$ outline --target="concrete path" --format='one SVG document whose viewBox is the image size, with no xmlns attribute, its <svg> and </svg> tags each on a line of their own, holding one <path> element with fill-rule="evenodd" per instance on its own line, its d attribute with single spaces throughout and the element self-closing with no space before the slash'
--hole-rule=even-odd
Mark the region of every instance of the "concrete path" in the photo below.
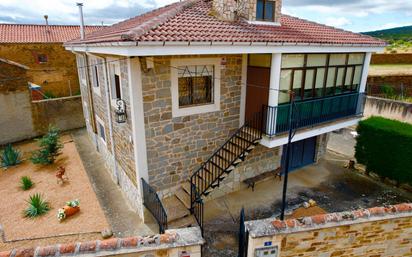
<svg viewBox="0 0 412 257">
<path fill-rule="evenodd" d="M 158 233 L 156 225 L 152 224 L 151 225 L 143 224 L 141 219 L 137 213 L 133 211 L 129 205 L 128 205 L 125 197 L 120 189 L 111 178 L 109 172 L 104 165 L 104 161 L 94 147 L 85 129 L 72 131 L 72 136 L 92 185 L 95 191 L 100 204 L 111 227 L 115 237 L 124 237 L 136 235 L 144 236 Z"/>
</svg>

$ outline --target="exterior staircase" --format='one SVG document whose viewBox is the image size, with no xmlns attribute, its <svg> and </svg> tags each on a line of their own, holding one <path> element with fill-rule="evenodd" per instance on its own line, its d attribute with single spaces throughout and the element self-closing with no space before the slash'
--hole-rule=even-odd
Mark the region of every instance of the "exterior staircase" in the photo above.
<svg viewBox="0 0 412 257">
<path fill-rule="evenodd" d="M 203 229 L 203 198 L 209 195 L 215 188 L 219 187 L 221 183 L 240 163 L 244 161 L 246 157 L 256 146 L 262 138 L 262 113 L 256 113 L 253 118 L 248 121 L 231 136 L 219 149 L 214 152 L 208 160 L 204 162 L 198 170 L 194 172 L 189 181 L 185 183 L 177 190 L 173 196 L 166 198 L 162 201 L 167 213 L 169 228 L 178 228 L 198 225 Z"/>
</svg>

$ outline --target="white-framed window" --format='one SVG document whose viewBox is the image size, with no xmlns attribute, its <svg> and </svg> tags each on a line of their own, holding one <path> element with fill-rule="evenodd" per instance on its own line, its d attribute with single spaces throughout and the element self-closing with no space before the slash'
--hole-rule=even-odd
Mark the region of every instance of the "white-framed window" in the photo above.
<svg viewBox="0 0 412 257">
<path fill-rule="evenodd" d="M 120 62 L 115 59 L 108 58 L 107 61 L 109 73 L 110 89 L 110 94 L 111 102 L 113 106 L 116 106 L 116 100 L 118 99 L 122 99 L 122 86 L 121 77 Z"/>
<path fill-rule="evenodd" d="M 104 124 L 104 123 L 96 114 L 95 119 L 96 119 L 97 131 L 99 138 L 102 142 L 102 143 L 106 145 L 106 132 Z"/>
<path fill-rule="evenodd" d="M 171 79 L 172 85 L 171 89 L 172 101 L 172 111 L 173 117 L 177 117 L 212 112 L 220 110 L 220 87 L 221 65 L 221 58 L 193 58 L 191 59 L 173 59 L 171 62 Z"/>
<path fill-rule="evenodd" d="M 101 94 L 100 90 L 101 82 L 99 76 L 99 69 L 101 65 L 98 59 L 96 58 L 94 58 L 90 60 L 92 64 L 90 68 L 91 68 L 92 78 L 93 87 L 93 91 L 98 95 L 100 96 Z"/>
</svg>

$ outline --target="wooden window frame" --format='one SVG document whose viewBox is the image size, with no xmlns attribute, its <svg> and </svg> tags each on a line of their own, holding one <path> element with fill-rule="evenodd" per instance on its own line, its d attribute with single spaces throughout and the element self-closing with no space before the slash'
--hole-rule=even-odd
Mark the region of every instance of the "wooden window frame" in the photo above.
<svg viewBox="0 0 412 257">
<path fill-rule="evenodd" d="M 332 53 L 335 54 L 345 54 L 345 64 L 339 65 L 330 65 L 330 59 L 331 53 L 311 53 L 309 54 L 304 54 L 304 63 L 303 67 L 299 67 L 281 68 L 281 71 L 286 70 L 292 70 L 289 89 L 293 90 L 295 75 L 295 71 L 302 71 L 302 80 L 299 95 L 301 101 L 337 95 L 341 95 L 356 92 L 359 90 L 359 85 L 354 84 L 356 67 L 362 67 L 361 75 L 365 65 L 366 52 L 361 54 L 364 54 L 363 64 L 349 64 L 349 58 L 350 54 L 357 54 L 355 53 Z M 326 54 L 326 64 L 322 66 L 307 66 L 308 56 L 314 54 Z M 305 93 L 306 73 L 310 70 L 314 70 L 314 75 L 312 79 L 312 97 L 305 97 Z M 319 69 L 325 69 L 323 85 L 322 96 L 316 96 L 316 80 Z M 327 81 L 330 68 L 335 68 L 334 80 L 333 84 L 332 95 L 326 95 L 327 85 Z M 341 91 L 341 93 L 336 94 L 338 81 L 338 70 L 344 68 L 344 72 L 342 80 Z M 350 85 L 346 85 L 350 88 L 350 90 L 343 92 L 346 82 L 346 77 L 348 70 L 348 68 L 352 68 L 353 72 L 352 71 L 351 81 Z"/>
</svg>

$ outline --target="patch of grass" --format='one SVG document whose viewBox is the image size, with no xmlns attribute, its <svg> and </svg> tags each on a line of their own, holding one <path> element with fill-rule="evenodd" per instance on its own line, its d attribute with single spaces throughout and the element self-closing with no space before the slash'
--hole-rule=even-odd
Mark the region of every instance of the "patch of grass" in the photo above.
<svg viewBox="0 0 412 257">
<path fill-rule="evenodd" d="M 44 92 L 44 98 L 47 99 L 51 99 L 56 98 L 56 96 L 53 92 L 49 91 L 45 91 L 47 92 Z"/>
<path fill-rule="evenodd" d="M 28 201 L 26 202 L 29 204 L 28 208 L 24 210 L 24 217 L 33 218 L 40 216 L 48 212 L 51 208 L 49 203 L 43 199 L 41 195 L 37 193 L 38 194 L 31 195 Z"/>
<path fill-rule="evenodd" d="M 1 153 L 1 166 L 3 167 L 7 167 L 14 166 L 20 163 L 21 161 L 21 154 L 18 150 L 13 148 L 11 144 L 10 144 L 6 146 L 6 147 Z"/>
<path fill-rule="evenodd" d="M 21 185 L 21 190 L 22 188 L 25 192 L 26 191 L 32 188 L 34 184 L 30 178 L 31 177 L 26 176 L 22 176 L 24 177 L 21 177 L 20 181 Z"/>
</svg>

